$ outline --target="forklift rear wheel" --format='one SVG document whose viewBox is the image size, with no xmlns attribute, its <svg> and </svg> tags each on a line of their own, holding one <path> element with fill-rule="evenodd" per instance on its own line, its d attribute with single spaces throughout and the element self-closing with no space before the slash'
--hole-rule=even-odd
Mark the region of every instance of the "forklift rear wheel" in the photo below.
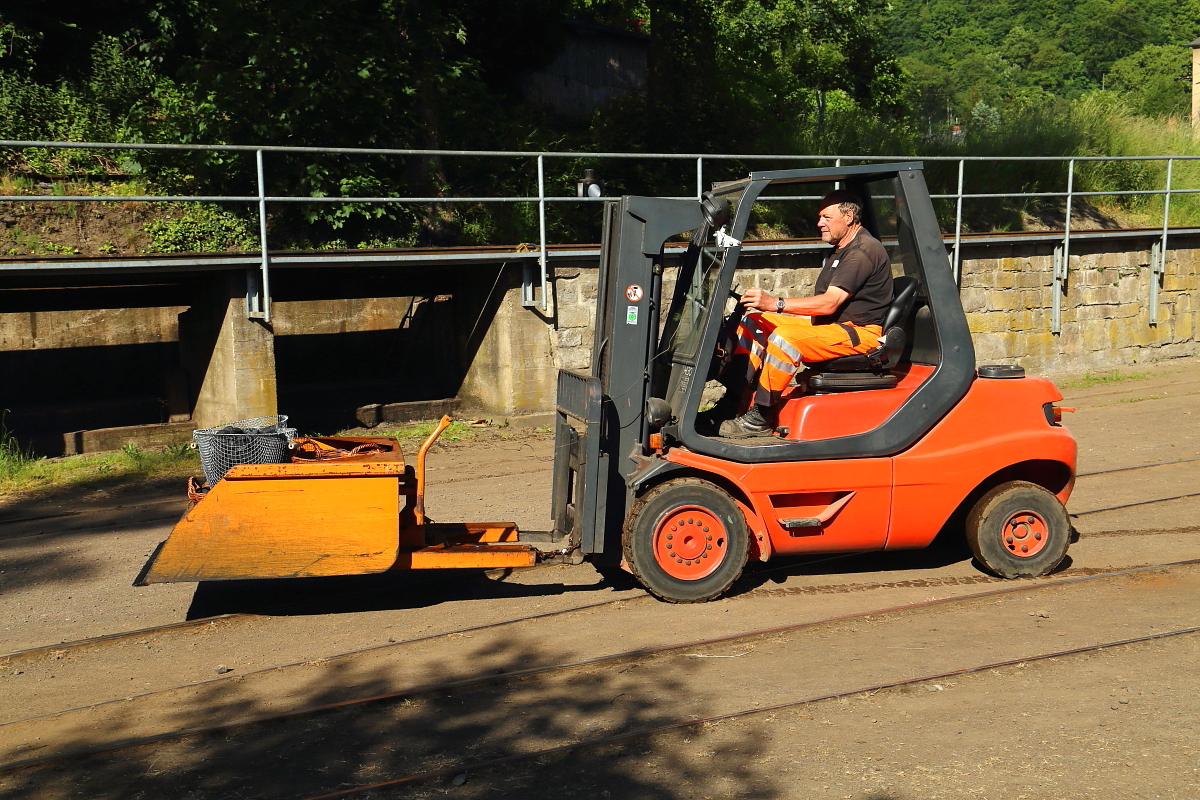
<svg viewBox="0 0 1200 800">
<path fill-rule="evenodd" d="M 624 557 L 632 572 L 650 592 L 666 601 L 681 603 L 702 602 L 716 597 L 726 591 L 742 572 L 748 557 L 749 535 L 745 520 L 738 506 L 728 494 L 711 483 L 699 479 L 685 478 L 671 481 L 654 488 L 634 503 L 626 520 L 623 538 Z"/>
<path fill-rule="evenodd" d="M 975 557 L 986 569 L 1003 578 L 1034 577 L 1047 574 L 1060 564 L 1065 556 L 1070 539 L 1071 528 L 1068 516 L 1063 506 L 1053 494 L 1039 485 L 1023 481 L 1011 481 L 997 486 L 983 496 L 969 512 L 966 522 L 966 539 Z"/>
</svg>

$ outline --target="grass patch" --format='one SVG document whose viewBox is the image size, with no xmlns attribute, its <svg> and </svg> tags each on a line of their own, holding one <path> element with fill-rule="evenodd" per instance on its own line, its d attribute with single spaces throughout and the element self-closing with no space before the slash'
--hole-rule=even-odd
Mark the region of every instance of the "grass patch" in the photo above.
<svg viewBox="0 0 1200 800">
<path fill-rule="evenodd" d="M 16 447 L 5 431 L 0 439 L 0 496 L 36 490 L 54 489 L 75 484 L 177 476 L 182 477 L 198 472 L 200 465 L 197 451 L 190 449 L 186 443 L 173 444 L 157 450 L 145 451 L 132 444 L 127 444 L 119 451 L 106 453 L 69 456 L 57 458 L 37 458 Z"/>
<path fill-rule="evenodd" d="M 1143 380 L 1150 377 L 1150 373 L 1146 372 L 1128 373 L 1123 373 L 1114 370 L 1104 373 L 1087 373 L 1081 378 L 1059 384 L 1067 388 L 1089 388 L 1094 386 L 1115 383 L 1128 380 Z"/>
<path fill-rule="evenodd" d="M 32 455 L 31 451 L 21 447 L 20 443 L 10 434 L 3 422 L 4 413 L 0 413 L 0 484 L 23 471 L 38 460 Z"/>
<path fill-rule="evenodd" d="M 371 435 L 393 437 L 403 440 L 423 439 L 429 436 L 437 426 L 437 422 L 420 422 L 407 424 L 394 428 L 381 426 L 371 431 Z M 468 423 L 456 420 L 452 422 L 441 435 L 437 441 L 460 441 L 474 439 L 477 435 L 477 429 Z"/>
</svg>

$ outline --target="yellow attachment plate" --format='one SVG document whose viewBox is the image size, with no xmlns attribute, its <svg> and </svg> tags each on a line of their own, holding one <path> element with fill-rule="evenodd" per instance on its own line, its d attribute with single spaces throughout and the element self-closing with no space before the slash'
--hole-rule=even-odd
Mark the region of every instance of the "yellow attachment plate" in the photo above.
<svg viewBox="0 0 1200 800">
<path fill-rule="evenodd" d="M 398 476 L 370 476 L 361 474 L 355 476 L 239 478 L 221 481 L 182 518 L 139 575 L 138 584 L 167 582 L 369 574 L 386 571 L 395 563 L 399 539 Z"/>
</svg>

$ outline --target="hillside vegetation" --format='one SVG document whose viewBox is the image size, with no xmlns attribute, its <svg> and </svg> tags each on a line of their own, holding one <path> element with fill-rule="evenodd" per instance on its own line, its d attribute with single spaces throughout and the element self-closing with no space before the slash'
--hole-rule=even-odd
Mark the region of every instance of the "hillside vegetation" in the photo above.
<svg viewBox="0 0 1200 800">
<path fill-rule="evenodd" d="M 452 5 L 433 0 L 123 0 L 105 4 L 9 4 L 0 15 L 0 138 L 17 140 L 260 144 L 342 147 L 874 155 L 1149 155 L 1194 153 L 1187 112 L 1191 40 L 1200 34 L 1200 0 L 1145 1 L 883 0 L 660 0 L 610 3 L 591 0 L 466 0 Z M 0 254 L 237 249 L 255 244 L 252 206 L 111 207 L 33 204 L 5 212 Z M 252 155 L 6 148 L 0 154 L 10 194 L 256 194 Z M 513 243 L 537 238 L 536 210 L 530 205 L 387 206 L 312 204 L 274 208 L 270 222 L 273 246 L 330 247 Z M 270 155 L 268 193 L 312 196 L 534 194 L 536 174 L 530 163 L 485 158 Z M 615 99 L 584 119 L 566 119 L 524 101 L 521 76 L 544 67 L 562 50 L 571 18 L 646 35 L 651 65 L 644 94 Z M 587 166 L 600 169 L 608 193 L 689 193 L 693 178 L 686 164 L 550 160 L 548 190 L 573 195 L 574 181 Z M 992 162 L 969 167 L 967 191 L 1062 191 L 1066 168 Z M 966 210 L 972 229 L 1051 224 L 1062 204 L 975 201 Z M 1163 163 L 1081 165 L 1077 189 L 1161 189 Z M 588 239 L 595 209 L 558 204 L 549 219 L 552 241 Z M 1127 224 L 1153 223 L 1162 198 L 1097 201 L 1098 215 Z M 804 233 L 808 227 L 797 211 L 762 208 L 759 223 L 766 236 Z M 952 192 L 956 171 L 933 166 L 928 173 L 935 192 Z M 1189 197 L 1173 201 L 1174 223 L 1196 216 Z M 1199 177 L 1179 163 L 1175 185 Z M 730 176 L 750 165 L 725 163 Z"/>
</svg>

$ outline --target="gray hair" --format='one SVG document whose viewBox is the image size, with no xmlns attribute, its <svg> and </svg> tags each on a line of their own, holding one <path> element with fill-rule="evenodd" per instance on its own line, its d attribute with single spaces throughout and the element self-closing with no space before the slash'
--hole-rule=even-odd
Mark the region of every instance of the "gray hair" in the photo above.
<svg viewBox="0 0 1200 800">
<path fill-rule="evenodd" d="M 861 223 L 862 202 L 857 195 L 845 190 L 837 190 L 827 194 L 821 199 L 819 208 L 823 209 L 834 204 L 838 205 L 840 211 L 844 213 L 848 211 L 852 213 L 854 223 Z"/>
</svg>

